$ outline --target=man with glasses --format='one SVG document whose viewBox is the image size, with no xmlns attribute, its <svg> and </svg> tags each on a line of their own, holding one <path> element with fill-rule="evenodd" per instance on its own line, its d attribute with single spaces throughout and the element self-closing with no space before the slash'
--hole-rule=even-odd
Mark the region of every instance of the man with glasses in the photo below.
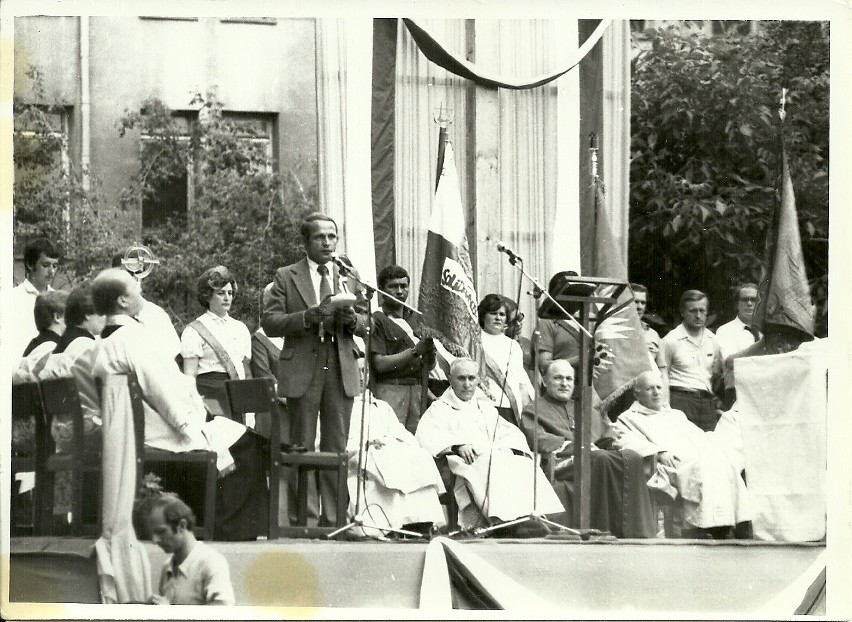
<svg viewBox="0 0 852 622">
<path fill-rule="evenodd" d="M 737 313 L 735 318 L 717 329 L 716 336 L 723 361 L 732 355 L 750 346 L 760 339 L 760 332 L 752 326 L 755 311 L 758 300 L 758 287 L 752 283 L 740 284 L 736 289 Z M 725 390 L 724 405 L 726 409 L 730 408 L 735 399 L 733 371 L 726 369 L 724 377 Z"/>
</svg>

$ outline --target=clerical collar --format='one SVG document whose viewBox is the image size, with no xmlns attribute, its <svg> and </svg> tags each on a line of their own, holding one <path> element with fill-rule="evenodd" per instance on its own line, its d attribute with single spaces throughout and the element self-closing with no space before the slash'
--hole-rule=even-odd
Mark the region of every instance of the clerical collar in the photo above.
<svg viewBox="0 0 852 622">
<path fill-rule="evenodd" d="M 106 323 L 105 327 L 101 333 L 101 338 L 107 338 L 120 328 L 120 327 L 139 323 L 137 319 L 125 314 L 117 314 L 115 315 L 108 315 L 106 319 Z"/>
<path fill-rule="evenodd" d="M 470 401 L 466 401 L 460 400 L 451 387 L 444 391 L 444 392 L 439 399 L 455 410 L 460 410 L 471 407 L 475 407 L 478 408 L 478 402 L 481 400 L 488 400 L 488 398 L 480 388 L 477 388 Z"/>
</svg>

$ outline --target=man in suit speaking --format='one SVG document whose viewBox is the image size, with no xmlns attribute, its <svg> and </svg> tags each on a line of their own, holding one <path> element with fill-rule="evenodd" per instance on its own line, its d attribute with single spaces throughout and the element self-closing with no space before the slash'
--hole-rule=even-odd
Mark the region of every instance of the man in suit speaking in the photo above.
<svg viewBox="0 0 852 622">
<path fill-rule="evenodd" d="M 320 451 L 345 452 L 354 397 L 360 392 L 357 359 L 360 354 L 352 336 L 364 334 L 368 318 L 352 306 L 334 304 L 331 298 L 347 292 L 360 294 L 360 284 L 347 277 L 342 278 L 333 259 L 338 239 L 337 224 L 325 214 L 313 213 L 305 217 L 300 229 L 306 252 L 304 259 L 276 271 L 269 300 L 262 315 L 262 327 L 269 337 L 285 337 L 280 358 L 278 392 L 288 400 L 292 443 L 300 442 L 310 451 L 315 450 L 318 418 L 321 432 Z M 336 521 L 335 508 L 336 496 L 335 473 L 322 471 L 319 484 L 322 507 L 321 525 L 333 525 Z"/>
</svg>

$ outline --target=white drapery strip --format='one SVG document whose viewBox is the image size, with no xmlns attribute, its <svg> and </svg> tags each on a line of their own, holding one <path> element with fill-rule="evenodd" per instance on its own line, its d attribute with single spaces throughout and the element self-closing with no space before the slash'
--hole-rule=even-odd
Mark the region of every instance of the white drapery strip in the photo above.
<svg viewBox="0 0 852 622">
<path fill-rule="evenodd" d="M 340 237 L 338 251 L 348 256 L 364 278 L 375 282 L 375 249 L 373 238 L 370 156 L 371 143 L 372 43 L 372 18 L 356 18 L 352 19 L 316 19 L 318 126 L 319 189 L 320 210 L 332 216 L 338 224 Z"/>
<path fill-rule="evenodd" d="M 631 112 L 630 97 L 630 29 L 628 20 L 613 20 L 602 39 L 603 129 L 602 135 L 603 179 L 606 185 L 609 208 L 608 213 L 617 248 L 612 252 L 620 252 L 623 265 L 628 266 L 629 186 L 630 144 L 630 116 Z M 626 279 L 628 274 L 621 275 Z"/>
</svg>

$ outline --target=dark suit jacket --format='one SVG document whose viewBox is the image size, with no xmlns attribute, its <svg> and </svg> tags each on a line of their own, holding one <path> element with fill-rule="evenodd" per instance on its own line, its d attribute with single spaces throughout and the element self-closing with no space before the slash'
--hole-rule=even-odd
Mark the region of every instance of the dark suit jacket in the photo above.
<svg viewBox="0 0 852 622">
<path fill-rule="evenodd" d="M 317 326 L 306 326 L 304 316 L 307 309 L 318 304 L 309 272 L 308 260 L 304 258 L 298 262 L 278 269 L 275 274 L 269 305 L 264 310 L 261 323 L 267 335 L 273 337 L 284 336 L 285 344 L 280 357 L 278 384 L 278 395 L 290 398 L 300 398 L 305 394 L 315 369 L 315 361 L 320 343 Z M 357 358 L 360 353 L 353 339 L 353 333 L 335 324 L 334 328 L 335 338 L 334 343 L 338 354 L 345 395 L 353 397 L 360 392 Z M 356 307 L 357 324 L 354 334 L 363 335 L 368 321 L 367 316 Z M 337 266 L 331 263 L 333 293 L 338 293 L 339 272 Z M 348 289 L 361 298 L 361 285 L 347 277 Z"/>
<path fill-rule="evenodd" d="M 267 377 L 272 379 L 277 383 L 279 375 L 279 366 L 280 350 L 271 342 L 267 336 L 259 332 L 255 332 L 251 338 L 251 369 L 253 378 L 262 378 Z"/>
</svg>

